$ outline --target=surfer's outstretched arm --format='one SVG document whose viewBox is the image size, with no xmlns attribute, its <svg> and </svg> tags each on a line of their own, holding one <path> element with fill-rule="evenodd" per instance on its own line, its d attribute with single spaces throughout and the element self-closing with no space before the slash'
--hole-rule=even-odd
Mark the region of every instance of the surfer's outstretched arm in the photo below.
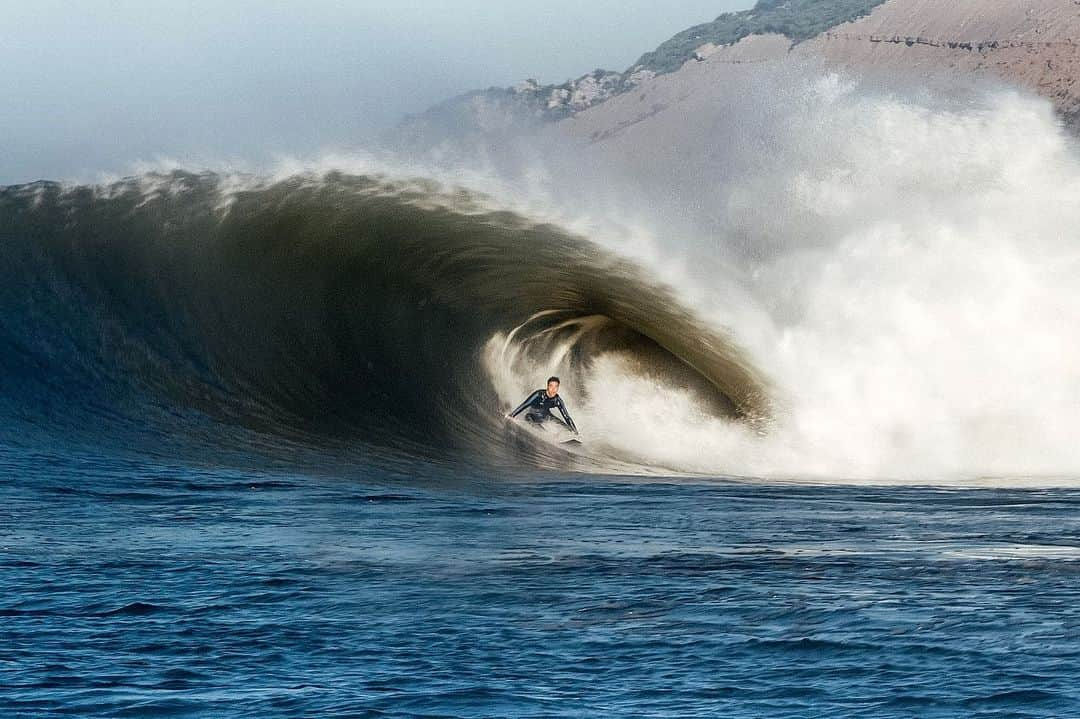
<svg viewBox="0 0 1080 719">
<path fill-rule="evenodd" d="M 527 408 L 534 403 L 538 395 L 542 394 L 543 390 L 538 390 L 531 394 L 524 402 L 508 415 L 510 417 L 516 417 Z"/>
<path fill-rule="evenodd" d="M 568 412 L 563 401 L 559 398 L 557 405 L 559 409 L 563 419 L 567 425 L 575 434 L 579 434 L 575 424 Z"/>
</svg>

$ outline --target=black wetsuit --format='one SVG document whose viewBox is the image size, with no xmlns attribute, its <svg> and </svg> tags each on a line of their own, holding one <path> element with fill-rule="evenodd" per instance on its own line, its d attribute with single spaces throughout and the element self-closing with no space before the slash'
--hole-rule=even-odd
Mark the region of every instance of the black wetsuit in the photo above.
<svg viewBox="0 0 1080 719">
<path fill-rule="evenodd" d="M 561 414 L 563 421 L 573 432 L 578 433 L 576 426 L 567 411 L 564 403 L 558 393 L 553 397 L 548 397 L 546 389 L 540 389 L 532 394 L 516 409 L 511 413 L 510 417 L 515 417 L 527 409 L 526 420 L 534 423 L 541 424 L 549 418 L 553 418 L 552 409 L 557 408 Z"/>
</svg>

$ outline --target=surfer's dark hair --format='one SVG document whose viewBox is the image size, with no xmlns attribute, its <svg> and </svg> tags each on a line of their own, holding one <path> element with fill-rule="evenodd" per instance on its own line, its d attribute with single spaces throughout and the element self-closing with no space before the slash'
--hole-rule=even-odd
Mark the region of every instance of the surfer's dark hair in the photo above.
<svg viewBox="0 0 1080 719">
<path fill-rule="evenodd" d="M 555 376 L 551 376 L 547 381 L 547 383 L 555 382 L 556 383 L 561 384 L 559 377 Z"/>
</svg>

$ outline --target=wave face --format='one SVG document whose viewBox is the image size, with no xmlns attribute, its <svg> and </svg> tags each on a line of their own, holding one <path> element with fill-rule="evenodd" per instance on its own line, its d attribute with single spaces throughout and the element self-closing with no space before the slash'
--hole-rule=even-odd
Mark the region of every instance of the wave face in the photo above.
<svg viewBox="0 0 1080 719">
<path fill-rule="evenodd" d="M 584 378 L 595 361 L 616 352 L 651 375 L 692 389 L 710 415 L 747 426 L 762 425 L 769 415 L 767 384 L 724 331 L 709 327 L 635 266 L 577 235 L 509 212 L 489 210 L 482 196 L 441 191 L 433 182 L 404 182 L 334 173 L 238 187 L 234 178 L 176 172 L 96 187 L 66 187 L 44 182 L 0 191 L 0 332 L 7 350 L 0 360 L 0 389 L 21 437 L 33 428 L 99 442 L 159 449 L 193 441 L 274 452 L 282 448 L 346 447 L 367 452 L 427 457 L 514 458 L 522 446 L 507 440 L 507 405 L 556 369 Z M 521 348 L 513 360 L 492 363 L 492 348 L 512 333 Z M 537 363 L 537 375 L 520 376 L 507 395 L 506 379 L 527 355 Z M 543 464 L 560 455 L 529 440 L 528 459 Z"/>
</svg>

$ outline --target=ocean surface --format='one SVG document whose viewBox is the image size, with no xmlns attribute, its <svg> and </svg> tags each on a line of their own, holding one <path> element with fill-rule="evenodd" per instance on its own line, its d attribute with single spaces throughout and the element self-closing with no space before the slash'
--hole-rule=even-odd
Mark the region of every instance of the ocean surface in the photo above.
<svg viewBox="0 0 1080 719">
<path fill-rule="evenodd" d="M 491 473 L 418 467 L 390 478 L 358 468 L 336 476 L 219 469 L 85 456 L 4 452 L 0 506 L 0 714 L 6 717 L 378 717 L 383 716 L 642 717 L 1069 717 L 1080 711 L 1080 491 L 1035 490 L 804 486 L 735 481 Z"/>
<path fill-rule="evenodd" d="M 802 415 L 739 339 L 642 267 L 578 235 L 422 182 L 333 174 L 267 182 L 173 172 L 87 188 L 44 183 L 0 189 L 0 717 L 677 717 L 1080 717 L 1080 490 L 1067 472 L 1050 479 L 942 471 L 967 460 L 1032 458 L 1031 428 L 1045 434 L 1048 463 L 1073 456 L 1066 422 L 1022 423 L 984 383 L 951 416 L 940 389 L 963 385 L 964 364 L 950 383 L 925 382 L 925 404 L 902 401 L 921 373 L 871 375 L 840 366 L 818 404 Z M 552 371 L 560 372 L 585 444 L 570 449 L 507 423 L 502 413 Z M 928 455 L 911 473 L 829 476 L 828 467 L 883 466 Z M 707 468 L 773 461 L 794 481 Z M 899 387 L 894 404 L 837 401 L 884 385 Z M 1023 362 L 1038 371 L 1036 350 L 1059 359 L 1058 344 L 1027 343 Z M 907 363 L 895 344 L 853 341 L 835 349 L 879 347 Z"/>
</svg>

